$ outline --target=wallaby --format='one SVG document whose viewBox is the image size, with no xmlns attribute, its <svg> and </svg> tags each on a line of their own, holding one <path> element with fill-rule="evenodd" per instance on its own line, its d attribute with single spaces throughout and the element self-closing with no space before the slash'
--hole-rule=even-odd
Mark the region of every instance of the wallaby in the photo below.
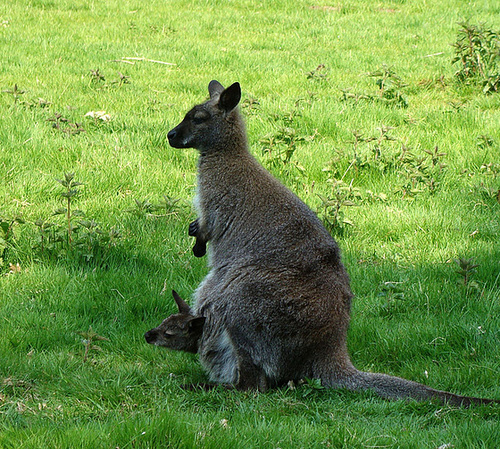
<svg viewBox="0 0 500 449">
<path fill-rule="evenodd" d="M 195 244 L 193 248 L 193 252 L 196 257 L 203 257 L 206 253 L 206 241 L 202 239 L 204 238 L 199 229 L 199 226 L 198 219 L 190 223 L 189 228 L 188 235 L 196 237 Z"/>
<path fill-rule="evenodd" d="M 170 349 L 194 353 L 198 352 L 202 339 L 204 326 L 206 317 L 196 316 L 188 304 L 172 289 L 173 296 L 178 308 L 179 313 L 170 315 L 157 327 L 150 330 L 144 334 L 147 343 L 163 347 Z M 224 346 L 217 351 L 217 347 L 212 347 L 211 362 L 211 373 L 220 373 L 229 368 L 236 371 L 236 361 L 234 353 L 228 352 Z M 215 338 L 222 329 L 216 329 L 210 333 L 212 339 Z M 231 376 L 224 376 L 230 378 L 234 377 L 236 373 L 232 371 Z M 228 362 L 228 357 L 233 359 Z"/>
<path fill-rule="evenodd" d="M 192 314 L 206 318 L 198 349 L 199 356 L 212 381 L 234 385 L 239 389 L 265 389 L 303 378 L 319 378 L 324 386 L 357 390 L 371 389 L 384 398 L 414 398 L 420 400 L 435 398 L 457 405 L 492 402 L 486 399 L 470 398 L 436 390 L 420 384 L 392 376 L 358 371 L 351 362 L 346 343 L 352 294 L 348 275 L 342 263 L 338 246 L 317 217 L 303 202 L 262 167 L 249 151 L 244 123 L 237 106 L 241 98 L 240 84 L 235 83 L 226 89 L 216 80 L 209 83 L 209 100 L 192 108 L 179 125 L 167 133 L 170 146 L 177 148 L 194 148 L 199 151 L 196 204 L 199 216 L 190 226 L 190 234 L 196 236 L 195 255 L 203 255 L 207 241 L 210 271 L 195 292 L 195 303 Z"/>
<path fill-rule="evenodd" d="M 202 334 L 205 321 L 205 317 L 197 317 L 193 315 L 189 306 L 173 289 L 172 293 L 179 310 L 179 314 L 173 314 L 166 319 L 157 327 L 152 329 L 145 333 L 144 337 L 148 343 L 174 350 L 179 350 L 194 353 L 198 352 L 198 346 Z"/>
</svg>

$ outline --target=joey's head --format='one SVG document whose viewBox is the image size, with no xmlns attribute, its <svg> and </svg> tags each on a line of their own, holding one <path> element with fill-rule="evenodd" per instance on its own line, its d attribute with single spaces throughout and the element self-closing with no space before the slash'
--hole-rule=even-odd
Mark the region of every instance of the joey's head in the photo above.
<svg viewBox="0 0 500 449">
<path fill-rule="evenodd" d="M 167 318 L 157 327 L 152 329 L 145 333 L 144 337 L 149 344 L 160 346 L 170 349 L 189 352 L 196 353 L 198 349 L 198 343 L 202 335 L 205 321 L 205 317 L 195 316 L 193 315 L 189 306 L 186 302 L 182 300 L 176 292 L 172 290 L 172 293 L 179 309 L 179 313 L 171 315 Z"/>
<path fill-rule="evenodd" d="M 241 89 L 239 83 L 235 83 L 225 89 L 218 81 L 212 80 L 208 87 L 210 96 L 209 100 L 192 108 L 186 115 L 181 123 L 171 130 L 168 135 L 169 144 L 175 148 L 194 148 L 204 153 L 213 150 L 219 150 L 228 147 L 228 142 L 234 142 L 235 138 L 244 135 L 244 125 L 237 109 L 238 104 L 241 98 Z"/>
</svg>

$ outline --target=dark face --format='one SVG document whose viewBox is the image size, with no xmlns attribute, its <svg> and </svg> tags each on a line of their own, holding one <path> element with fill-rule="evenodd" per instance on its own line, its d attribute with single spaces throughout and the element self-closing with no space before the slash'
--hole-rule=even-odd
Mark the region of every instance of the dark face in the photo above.
<svg viewBox="0 0 500 449">
<path fill-rule="evenodd" d="M 198 148 L 211 143 L 210 137 L 213 132 L 214 122 L 214 113 L 217 113 L 217 109 L 207 103 L 196 106 L 188 112 L 182 122 L 170 131 L 167 136 L 171 146 L 175 148 Z"/>
<path fill-rule="evenodd" d="M 201 151 L 212 148 L 223 146 L 226 132 L 231 126 L 228 120 L 238 104 L 241 98 L 241 90 L 239 84 L 235 83 L 225 90 L 222 85 L 216 81 L 212 81 L 209 85 L 210 100 L 194 107 L 188 112 L 182 122 L 170 131 L 167 135 L 170 145 L 175 148 L 195 148 Z"/>
<path fill-rule="evenodd" d="M 170 349 L 196 353 L 198 348 L 198 342 L 202 335 L 205 317 L 196 317 L 182 313 L 178 313 L 170 316 L 166 319 L 157 327 L 145 333 L 144 337 L 149 344 L 152 344 Z"/>
</svg>

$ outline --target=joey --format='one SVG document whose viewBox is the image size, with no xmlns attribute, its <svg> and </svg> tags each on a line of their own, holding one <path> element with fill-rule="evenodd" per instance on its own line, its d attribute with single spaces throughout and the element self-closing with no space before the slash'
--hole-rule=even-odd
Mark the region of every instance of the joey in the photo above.
<svg viewBox="0 0 500 449">
<path fill-rule="evenodd" d="M 193 315 L 189 306 L 175 291 L 171 291 L 180 312 L 172 315 L 167 318 L 157 327 L 152 329 L 145 333 L 144 337 L 149 344 L 152 344 L 170 349 L 184 351 L 194 353 L 198 352 L 198 345 L 202 334 L 205 321 L 205 317 L 195 316 Z"/>
</svg>

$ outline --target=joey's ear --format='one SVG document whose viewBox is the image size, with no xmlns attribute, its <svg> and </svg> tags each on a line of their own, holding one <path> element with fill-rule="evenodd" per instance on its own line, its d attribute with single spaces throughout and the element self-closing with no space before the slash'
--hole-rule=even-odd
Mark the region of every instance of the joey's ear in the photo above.
<svg viewBox="0 0 500 449">
<path fill-rule="evenodd" d="M 212 80 L 209 84 L 208 88 L 209 92 L 210 98 L 214 98 L 214 96 L 219 95 L 224 91 L 224 87 L 218 81 L 214 80 Z"/>
<path fill-rule="evenodd" d="M 236 82 L 223 91 L 220 95 L 219 102 L 219 108 L 223 110 L 224 112 L 228 113 L 232 111 L 238 104 L 241 98 L 241 90 L 240 83 Z"/>
<path fill-rule="evenodd" d="M 189 325 L 189 329 L 196 332 L 202 332 L 206 317 L 195 317 L 190 320 Z"/>
<path fill-rule="evenodd" d="M 180 313 L 191 314 L 191 310 L 188 304 L 173 290 L 172 289 L 172 294 L 177 305 Z"/>
</svg>

